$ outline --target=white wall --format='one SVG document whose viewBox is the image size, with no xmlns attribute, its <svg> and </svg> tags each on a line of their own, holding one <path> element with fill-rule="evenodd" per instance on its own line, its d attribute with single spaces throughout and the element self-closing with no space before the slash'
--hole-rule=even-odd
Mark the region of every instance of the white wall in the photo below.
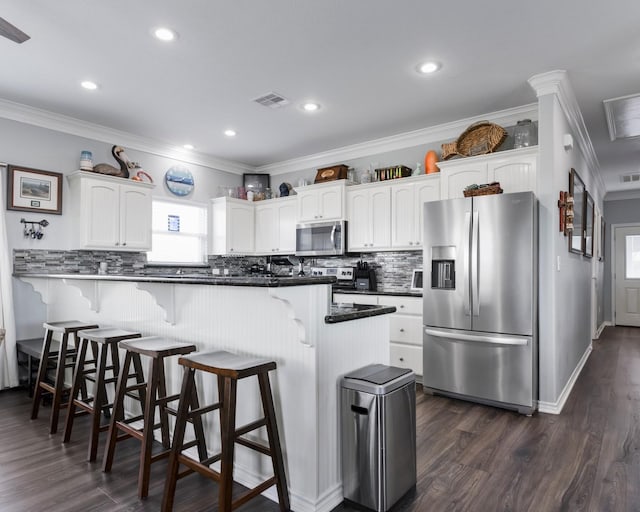
<svg viewBox="0 0 640 512">
<path fill-rule="evenodd" d="M 557 96 L 550 94 L 539 97 L 540 147 L 540 161 L 538 181 L 540 209 L 540 400 L 549 404 L 557 403 L 581 359 L 591 345 L 591 300 L 593 260 L 568 252 L 568 238 L 559 232 L 558 222 L 559 213 L 557 203 L 560 190 L 568 190 L 570 168 L 576 169 L 601 212 L 603 193 L 591 171 L 579 144 L 575 142 L 572 150 L 565 150 L 563 143 L 564 134 L 572 134 L 574 141 L 578 141 L 578 134 L 574 132 Z M 600 270 L 598 286 L 602 287 L 602 274 Z"/>
</svg>

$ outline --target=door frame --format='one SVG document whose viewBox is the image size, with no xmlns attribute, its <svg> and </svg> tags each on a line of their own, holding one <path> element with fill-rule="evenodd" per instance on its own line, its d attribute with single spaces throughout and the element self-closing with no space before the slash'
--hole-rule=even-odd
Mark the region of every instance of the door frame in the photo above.
<svg viewBox="0 0 640 512">
<path fill-rule="evenodd" d="M 610 270 L 611 290 L 611 322 L 614 327 L 616 324 L 616 288 L 615 271 L 616 259 L 615 236 L 616 228 L 637 227 L 640 229 L 640 223 L 636 222 L 631 223 L 623 223 L 611 224 L 610 241 L 611 255 L 609 272 Z"/>
</svg>

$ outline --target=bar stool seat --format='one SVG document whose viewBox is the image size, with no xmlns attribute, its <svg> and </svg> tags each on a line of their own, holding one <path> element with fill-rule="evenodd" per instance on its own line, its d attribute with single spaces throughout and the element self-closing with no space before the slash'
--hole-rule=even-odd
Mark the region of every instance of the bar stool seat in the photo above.
<svg viewBox="0 0 640 512">
<path fill-rule="evenodd" d="M 80 330 L 98 328 L 97 324 L 75 320 L 65 321 L 46 322 L 42 325 L 45 331 L 37 378 L 36 379 L 32 406 L 31 419 L 37 419 L 40 403 L 44 393 L 50 393 L 52 397 L 52 408 L 50 418 L 50 435 L 57 432 L 60 409 L 67 406 L 68 402 L 63 403 L 63 394 L 71 389 L 64 385 L 65 372 L 67 368 L 73 367 L 76 359 L 78 342 L 76 333 Z M 58 334 L 61 338 L 57 354 L 52 353 L 52 344 L 54 333 Z M 46 373 L 53 363 L 55 374 L 53 385 L 46 381 Z M 70 336 L 73 340 L 74 344 L 70 346 Z"/>
<path fill-rule="evenodd" d="M 290 511 L 288 490 L 269 379 L 269 372 L 276 369 L 276 362 L 250 356 L 243 356 L 224 351 L 198 353 L 181 357 L 178 362 L 184 367 L 184 373 L 165 488 L 161 511 L 167 512 L 173 509 L 177 480 L 192 473 L 197 472 L 219 483 L 218 498 L 218 511 L 231 512 L 275 484 L 281 511 Z M 247 491 L 235 500 L 232 499 L 234 448 L 235 442 L 271 457 L 274 475 L 254 488 Z M 195 460 L 183 451 L 189 446 L 183 442 L 187 422 L 193 422 L 195 428 L 200 424 L 202 415 L 219 409 L 221 438 L 221 452 L 209 458 L 203 441 L 198 437 L 204 434 L 201 429 L 194 428 L 197 443 L 199 460 Z M 241 427 L 236 427 L 237 380 L 257 376 L 264 417 Z M 218 375 L 218 402 L 207 406 L 199 407 L 194 375 L 197 370 Z M 269 446 L 241 437 L 246 434 L 261 427 L 266 427 Z M 213 470 L 210 465 L 220 460 L 220 471 Z M 187 471 L 179 472 L 180 463 L 188 467 Z"/>
<path fill-rule="evenodd" d="M 164 361 L 168 357 L 188 354 L 196 350 L 196 345 L 154 336 L 149 336 L 119 342 L 118 347 L 126 351 L 118 381 L 109 428 L 103 463 L 103 471 L 109 472 L 112 467 L 117 442 L 132 437 L 141 441 L 141 447 L 138 486 L 138 496 L 144 499 L 148 494 L 151 464 L 169 455 L 170 441 L 168 415 L 176 412 L 167 405 L 179 398 L 178 394 L 167 396 Z M 125 418 L 124 403 L 125 396 L 140 401 L 143 414 Z M 156 454 L 152 454 L 154 430 L 161 429 L 161 437 L 164 450 Z M 149 358 L 149 366 L 146 382 L 142 370 L 141 355 Z M 159 413 L 160 423 L 155 423 L 156 409 Z M 137 381 L 133 385 L 127 382 L 133 378 Z M 132 363 L 134 367 L 133 373 L 129 374 Z M 124 434 L 118 435 L 119 430 Z"/>
<path fill-rule="evenodd" d="M 63 442 L 70 442 L 74 420 L 77 415 L 90 414 L 92 418 L 89 441 L 88 461 L 96 461 L 99 433 L 108 430 L 108 424 L 102 425 L 100 419 L 102 413 L 109 418 L 112 404 L 108 403 L 106 385 L 111 384 L 115 388 L 119 372 L 118 342 L 129 339 L 141 337 L 141 333 L 111 327 L 78 331 L 77 336 L 79 343 L 66 419 Z M 91 395 L 86 396 L 87 381 L 93 382 L 93 391 Z M 90 346 L 93 359 L 87 359 L 87 351 Z M 84 390 L 84 396 L 79 398 L 80 390 Z M 107 358 L 111 354 L 111 363 L 109 366 Z M 111 371 L 111 377 L 107 377 L 107 371 Z"/>
</svg>

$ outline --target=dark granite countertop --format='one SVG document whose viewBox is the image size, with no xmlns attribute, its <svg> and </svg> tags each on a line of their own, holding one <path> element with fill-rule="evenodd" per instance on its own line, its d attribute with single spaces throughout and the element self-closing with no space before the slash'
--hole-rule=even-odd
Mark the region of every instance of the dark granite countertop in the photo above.
<svg viewBox="0 0 640 512">
<path fill-rule="evenodd" d="M 382 295 L 395 296 L 418 297 L 420 298 L 424 295 L 420 292 L 402 291 L 379 291 L 357 290 L 353 290 L 333 288 L 333 294 L 345 294 L 368 295 Z"/>
<path fill-rule="evenodd" d="M 330 276 L 321 276 L 315 277 L 305 276 L 301 277 L 295 276 L 232 276 L 228 277 L 201 275 L 147 275 L 82 274 L 78 273 L 61 274 L 51 273 L 13 273 L 14 277 L 20 278 L 25 277 L 50 278 L 107 281 L 142 282 L 215 285 L 259 287 L 279 287 L 324 284 L 333 284 L 337 278 Z"/>
<path fill-rule="evenodd" d="M 325 323 L 336 323 L 353 320 L 361 318 L 365 318 L 392 313 L 396 312 L 396 308 L 387 306 L 365 305 L 358 304 L 344 305 L 333 304 L 331 307 L 331 313 L 325 317 Z"/>
</svg>

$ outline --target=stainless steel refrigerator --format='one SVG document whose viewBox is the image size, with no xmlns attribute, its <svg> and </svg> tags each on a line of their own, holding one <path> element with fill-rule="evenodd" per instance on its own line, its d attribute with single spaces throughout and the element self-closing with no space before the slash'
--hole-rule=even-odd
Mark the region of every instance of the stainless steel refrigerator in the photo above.
<svg viewBox="0 0 640 512">
<path fill-rule="evenodd" d="M 521 192 L 428 202 L 424 204 L 423 277 L 423 375 L 423 384 L 427 391 L 517 410 L 524 414 L 531 414 L 537 406 L 537 330 L 538 251 L 537 201 L 531 192 Z"/>
</svg>

